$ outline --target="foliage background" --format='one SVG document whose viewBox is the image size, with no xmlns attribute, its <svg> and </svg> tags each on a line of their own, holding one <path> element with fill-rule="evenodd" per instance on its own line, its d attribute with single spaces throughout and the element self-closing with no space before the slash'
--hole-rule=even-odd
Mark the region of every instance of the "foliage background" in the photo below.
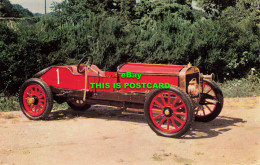
<svg viewBox="0 0 260 165">
<path fill-rule="evenodd" d="M 260 2 L 256 0 L 235 0 L 231 1 L 207 0 L 197 0 L 199 6 L 204 10 L 196 10 L 192 8 L 190 0 L 142 0 L 137 3 L 133 0 L 66 0 L 61 3 L 53 3 L 53 12 L 46 15 L 36 15 L 18 5 L 13 5 L 7 0 L 2 0 L 0 6 L 0 17 L 21 17 L 33 21 L 29 23 L 21 21 L 13 25 L 5 21 L 0 22 L 0 80 L 0 93 L 8 96 L 16 94 L 24 81 L 40 70 L 51 65 L 77 63 L 85 54 L 92 54 L 94 58 L 94 63 L 102 69 L 115 71 L 117 66 L 124 62 L 134 62 L 176 64 L 184 65 L 189 62 L 199 67 L 203 74 L 215 73 L 219 82 L 236 79 L 247 79 L 253 70 L 254 81 L 259 81 L 260 51 Z"/>
</svg>

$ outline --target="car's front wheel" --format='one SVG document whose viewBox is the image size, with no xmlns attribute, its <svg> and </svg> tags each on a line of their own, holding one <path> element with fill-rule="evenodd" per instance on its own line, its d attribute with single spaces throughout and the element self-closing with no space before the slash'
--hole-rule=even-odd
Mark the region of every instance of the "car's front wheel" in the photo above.
<svg viewBox="0 0 260 165">
<path fill-rule="evenodd" d="M 191 100 L 187 94 L 183 91 L 177 87 L 172 87 L 168 89 L 157 89 L 151 92 L 146 99 L 144 107 L 145 117 L 151 129 L 159 135 L 169 137 L 173 137 L 177 138 L 185 134 L 189 130 L 194 119 L 194 114 L 191 102 Z"/>
<path fill-rule="evenodd" d="M 223 105 L 224 101 L 222 92 L 215 82 L 207 80 L 203 80 L 203 82 L 201 82 L 201 87 L 202 85 L 199 103 L 202 106 L 195 108 L 195 120 L 198 121 L 204 122 L 208 122 L 215 119 L 220 113 L 223 107 Z"/>
</svg>

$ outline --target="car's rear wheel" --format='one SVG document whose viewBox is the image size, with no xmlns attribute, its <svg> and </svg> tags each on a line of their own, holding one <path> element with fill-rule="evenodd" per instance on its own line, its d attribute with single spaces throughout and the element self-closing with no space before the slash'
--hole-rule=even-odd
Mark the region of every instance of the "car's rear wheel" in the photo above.
<svg viewBox="0 0 260 165">
<path fill-rule="evenodd" d="M 19 94 L 19 103 L 22 111 L 25 115 L 27 117 L 30 119 L 34 120 L 47 118 L 52 109 L 53 103 L 53 98 L 50 87 L 42 80 L 38 78 L 33 78 L 28 80 L 21 86 L 21 88 Z"/>
<path fill-rule="evenodd" d="M 73 109 L 71 110 L 80 111 L 84 111 L 90 108 L 92 106 L 86 103 L 88 102 L 81 100 L 73 100 L 75 101 L 70 101 L 66 103 Z"/>
<path fill-rule="evenodd" d="M 177 87 L 172 87 L 168 89 L 157 89 L 151 92 L 146 99 L 144 107 L 145 117 L 151 129 L 159 135 L 169 137 L 173 137 L 177 138 L 185 134 L 189 130 L 194 119 L 194 114 L 190 98 L 187 94 Z"/>
<path fill-rule="evenodd" d="M 216 118 L 220 113 L 223 107 L 223 101 L 224 103 L 222 91 L 221 90 L 217 85 L 216 83 L 208 80 L 203 80 L 203 81 L 201 84 L 201 95 L 199 103 L 202 106 L 200 107 L 195 108 L 195 120 L 198 121 L 204 122 L 208 122 Z"/>
</svg>

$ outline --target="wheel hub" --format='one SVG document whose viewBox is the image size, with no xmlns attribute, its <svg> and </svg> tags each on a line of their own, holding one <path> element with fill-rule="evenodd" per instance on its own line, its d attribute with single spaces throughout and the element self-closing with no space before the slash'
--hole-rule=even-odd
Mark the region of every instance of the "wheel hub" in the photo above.
<svg viewBox="0 0 260 165">
<path fill-rule="evenodd" d="M 173 112 L 172 108 L 168 107 L 165 107 L 163 111 L 163 114 L 167 117 L 171 117 L 173 114 Z"/>
<path fill-rule="evenodd" d="M 37 96 L 33 96 L 34 98 L 34 103 L 32 104 L 37 105 L 39 102 L 39 98 Z"/>
<path fill-rule="evenodd" d="M 29 104 L 32 104 L 37 105 L 39 101 L 38 97 L 36 96 L 31 96 L 33 97 L 29 97 L 27 100 L 28 105 Z"/>
<path fill-rule="evenodd" d="M 31 97 L 27 99 L 27 103 L 29 104 L 33 104 L 35 101 L 36 100 L 32 97 Z"/>
</svg>

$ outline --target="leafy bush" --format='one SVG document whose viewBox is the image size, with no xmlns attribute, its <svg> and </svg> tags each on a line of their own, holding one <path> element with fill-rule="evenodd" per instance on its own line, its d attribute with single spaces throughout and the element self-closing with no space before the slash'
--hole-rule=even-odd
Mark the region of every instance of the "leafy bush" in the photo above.
<svg viewBox="0 0 260 165">
<path fill-rule="evenodd" d="M 0 111 L 6 112 L 7 111 L 12 111 L 19 110 L 20 108 L 18 98 L 17 96 L 5 97 L 2 95 L 0 95 Z"/>
<path fill-rule="evenodd" d="M 36 25 L 29 25 L 20 23 L 17 28 L 19 28 L 19 32 L 9 28 L 4 24 L 0 24 L 0 52 L 1 50 L 0 59 L 1 72 L 0 77 L 2 81 L 1 85 L 1 92 L 8 94 L 6 95 L 18 93 L 18 87 L 27 79 L 33 76 L 37 72 L 42 69 L 48 66 L 58 62 L 58 60 L 55 61 L 55 55 L 53 58 L 52 53 L 58 49 L 57 41 L 55 37 L 51 38 L 44 38 L 45 35 L 51 35 L 46 33 L 37 31 Z M 44 37 L 40 39 L 40 37 Z"/>
</svg>

